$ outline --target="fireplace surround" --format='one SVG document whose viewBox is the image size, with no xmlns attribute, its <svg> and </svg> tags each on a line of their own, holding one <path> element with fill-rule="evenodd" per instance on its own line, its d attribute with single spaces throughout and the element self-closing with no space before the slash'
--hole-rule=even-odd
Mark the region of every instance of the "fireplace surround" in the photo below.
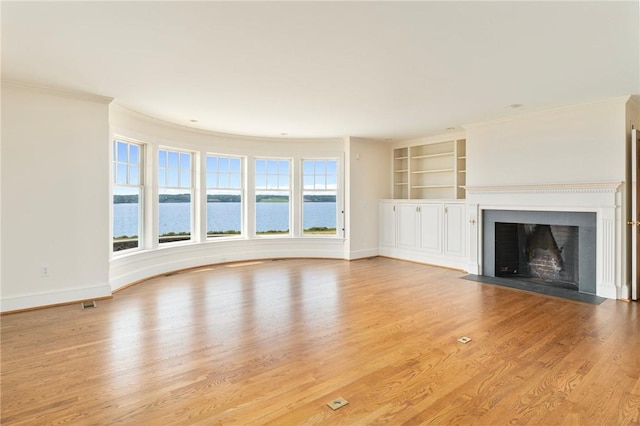
<svg viewBox="0 0 640 426">
<path fill-rule="evenodd" d="M 469 227 L 469 262 L 467 270 L 472 274 L 495 276 L 495 250 L 485 246 L 489 240 L 495 243 L 495 223 L 516 223 L 576 226 L 580 229 L 579 268 L 579 291 L 613 299 L 628 297 L 628 289 L 624 282 L 624 267 L 622 247 L 622 197 L 621 182 L 597 182 L 590 183 L 484 186 L 467 186 L 467 216 Z M 526 219 L 513 219 L 516 215 Z"/>
<path fill-rule="evenodd" d="M 596 213 L 590 212 L 506 210 L 494 210 L 484 209 L 482 221 L 483 225 L 482 265 L 483 275 L 494 277 L 499 276 L 513 276 L 531 278 L 539 278 L 539 282 L 575 284 L 575 289 L 584 293 L 596 295 Z M 562 243 L 557 244 L 562 235 L 566 237 Z"/>
</svg>

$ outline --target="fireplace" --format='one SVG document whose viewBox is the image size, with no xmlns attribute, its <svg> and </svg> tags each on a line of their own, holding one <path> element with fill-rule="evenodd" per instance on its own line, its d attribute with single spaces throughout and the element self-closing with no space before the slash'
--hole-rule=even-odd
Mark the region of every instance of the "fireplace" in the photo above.
<svg viewBox="0 0 640 426">
<path fill-rule="evenodd" d="M 468 271 L 472 274 L 496 277 L 496 269 L 499 274 L 507 274 L 513 264 L 519 273 L 528 269 L 520 265 L 521 258 L 528 259 L 529 255 L 524 246 L 529 236 L 536 231 L 534 226 L 538 224 L 539 239 L 546 242 L 546 261 L 550 268 L 549 274 L 558 273 L 555 280 L 561 282 L 568 281 L 575 282 L 579 292 L 610 298 L 627 298 L 629 293 L 623 258 L 622 219 L 622 199 L 621 182 L 595 182 L 591 183 L 570 183 L 492 186 L 466 186 L 470 244 Z M 505 256 L 499 255 L 500 266 L 496 267 L 496 223 L 504 224 L 513 233 L 521 233 L 518 238 L 499 236 L 500 243 L 511 247 Z M 535 276 L 530 278 L 543 281 L 546 279 Z M 549 232 L 554 240 L 549 241 Z M 529 247 L 529 252 L 536 249 Z"/>
<path fill-rule="evenodd" d="M 536 282 L 558 287 L 574 290 L 578 290 L 579 276 L 579 234 L 577 226 L 512 223 L 495 222 L 495 276 L 500 277 L 512 277 L 522 279 L 530 279 Z"/>
<path fill-rule="evenodd" d="M 579 291 L 590 294 L 596 294 L 596 252 L 595 248 L 596 234 L 596 213 L 580 212 L 526 211 L 516 210 L 483 210 L 483 272 L 487 276 L 517 279 L 521 282 L 530 282 Z"/>
</svg>

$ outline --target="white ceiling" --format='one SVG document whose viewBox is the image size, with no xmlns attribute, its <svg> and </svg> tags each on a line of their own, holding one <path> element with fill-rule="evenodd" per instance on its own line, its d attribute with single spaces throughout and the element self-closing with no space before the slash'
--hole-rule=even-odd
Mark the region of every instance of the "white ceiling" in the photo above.
<svg viewBox="0 0 640 426">
<path fill-rule="evenodd" d="M 394 139 L 443 133 L 448 128 L 517 113 L 640 93 L 640 14 L 638 1 L 614 2 L 123 2 L 2 2 L 2 78 L 114 97 L 117 104 L 166 121 L 219 132 L 261 136 L 318 137 L 351 136 Z M 509 110 L 505 106 L 522 103 L 524 108 Z"/>
</svg>

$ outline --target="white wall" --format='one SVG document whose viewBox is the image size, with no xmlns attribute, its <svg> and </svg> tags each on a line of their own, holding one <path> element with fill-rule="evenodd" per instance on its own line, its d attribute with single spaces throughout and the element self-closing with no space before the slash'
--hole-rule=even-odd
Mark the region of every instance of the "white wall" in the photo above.
<svg viewBox="0 0 640 426">
<path fill-rule="evenodd" d="M 378 200 L 391 197 L 391 193 L 389 177 L 391 173 L 390 162 L 390 149 L 387 143 L 359 138 L 348 138 L 347 143 L 348 162 L 349 200 L 347 215 L 348 219 L 347 230 L 349 237 L 349 258 L 354 259 L 378 255 Z"/>
<path fill-rule="evenodd" d="M 472 186 L 615 181 L 620 182 L 625 180 L 625 97 L 612 99 L 590 104 L 546 111 L 504 120 L 466 126 L 467 130 L 467 185 Z"/>
<path fill-rule="evenodd" d="M 627 264 L 623 218 L 626 171 L 628 97 L 619 97 L 592 103 L 522 115 L 500 120 L 467 126 L 467 187 L 468 218 L 470 225 L 471 254 L 468 270 L 473 273 L 481 272 L 482 228 L 482 209 L 487 208 L 556 210 L 561 211 L 594 211 L 597 215 L 597 242 L 596 254 L 597 270 L 596 284 L 599 297 L 626 298 L 625 275 Z M 507 187 L 511 185 L 523 185 L 522 189 Z"/>
<path fill-rule="evenodd" d="M 110 99 L 96 96 L 59 92 L 2 83 L 2 153 L 1 157 L 2 233 L 2 278 L 0 310 L 7 311 L 43 305 L 96 298 L 111 295 L 108 283 L 109 233 L 108 163 L 109 147 L 108 106 Z M 48 276 L 43 276 L 42 266 L 48 267 Z"/>
</svg>

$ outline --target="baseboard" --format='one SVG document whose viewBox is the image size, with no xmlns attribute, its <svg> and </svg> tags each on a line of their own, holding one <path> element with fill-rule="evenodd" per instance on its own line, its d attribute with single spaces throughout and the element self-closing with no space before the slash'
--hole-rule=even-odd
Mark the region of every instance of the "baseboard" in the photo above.
<svg viewBox="0 0 640 426">
<path fill-rule="evenodd" d="M 246 241 L 240 240 L 179 246 L 151 251 L 143 251 L 112 260 L 110 266 L 110 287 L 112 291 L 117 291 L 134 283 L 156 276 L 175 271 L 208 265 L 242 261 L 275 258 L 312 258 L 345 259 L 342 240 L 332 239 L 309 238 L 298 241 L 283 238 Z"/>
<path fill-rule="evenodd" d="M 14 297 L 5 298 L 0 301 L 0 312 L 6 313 L 56 305 L 73 303 L 75 301 L 91 300 L 111 297 L 111 290 L 110 285 L 106 284 L 82 288 L 65 290 L 47 293 L 40 293 Z"/>
<path fill-rule="evenodd" d="M 379 250 L 376 248 L 372 249 L 370 249 L 358 250 L 350 251 L 348 256 L 348 260 L 355 260 L 364 258 L 368 258 L 375 257 L 379 255 Z"/>
</svg>

